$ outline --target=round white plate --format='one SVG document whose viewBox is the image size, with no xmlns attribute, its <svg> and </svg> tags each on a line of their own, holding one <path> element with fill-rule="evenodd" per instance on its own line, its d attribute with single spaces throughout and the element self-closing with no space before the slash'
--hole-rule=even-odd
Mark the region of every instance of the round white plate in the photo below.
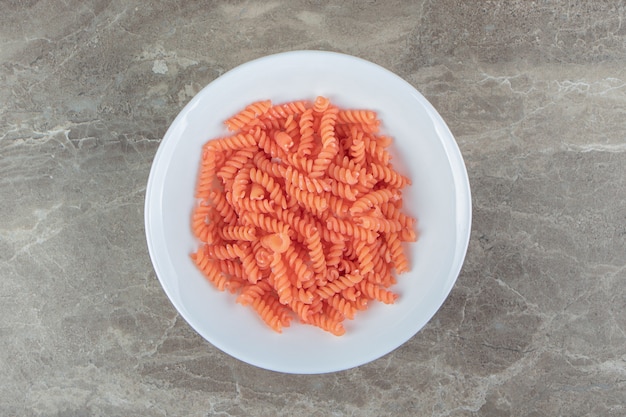
<svg viewBox="0 0 626 417">
<path fill-rule="evenodd" d="M 471 201 L 469 184 L 464 162 L 453 136 L 440 116 L 427 100 L 408 83 L 382 67 L 358 58 L 342 54 L 317 51 L 297 51 L 268 56 L 244 64 L 228 72 L 208 85 L 187 104 L 170 126 L 156 154 L 147 185 L 145 205 L 145 226 L 149 252 L 160 283 L 178 312 L 206 340 L 229 355 L 256 366 L 280 372 L 309 374 L 338 371 L 361 365 L 389 353 L 415 335 L 439 309 L 454 285 L 464 260 L 469 240 L 471 217 Z M 368 310 L 345 322 L 346 334 L 339 338 L 314 327 L 294 322 L 279 334 L 268 328 L 252 309 L 235 303 L 235 295 L 213 289 L 188 257 L 198 246 L 190 230 L 190 217 L 194 201 L 194 190 L 202 146 L 208 139 L 227 134 L 223 121 L 252 102 L 265 99 L 278 103 L 299 99 L 314 100 L 317 95 L 324 95 L 339 107 L 375 110 L 382 121 L 382 131 L 394 138 L 393 167 L 413 180 L 413 185 L 404 190 L 404 207 L 408 213 L 418 218 L 419 242 L 407 245 L 412 271 L 398 277 L 398 284 L 391 288 L 401 296 L 394 305 L 371 302 Z"/>
</svg>

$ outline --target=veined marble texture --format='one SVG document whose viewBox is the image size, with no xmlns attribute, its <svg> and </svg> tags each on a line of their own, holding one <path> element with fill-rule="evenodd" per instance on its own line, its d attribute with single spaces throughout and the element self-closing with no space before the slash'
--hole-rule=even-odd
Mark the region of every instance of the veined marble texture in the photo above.
<svg viewBox="0 0 626 417">
<path fill-rule="evenodd" d="M 626 5 L 621 1 L 349 1 L 238 1 L 4 0 L 0 5 L 0 394 L 1 416 L 547 416 L 625 416 L 626 407 Z M 169 124 L 195 93 L 224 72 L 257 56 L 297 49 L 324 49 L 352 54 L 380 64 L 409 81 L 437 108 L 455 135 L 466 162 L 473 194 L 473 227 L 465 265 L 450 296 L 431 322 L 410 341 L 381 359 L 355 369 L 324 375 L 284 375 L 256 368 L 225 355 L 198 336 L 173 308 L 160 286 L 148 257 L 143 224 L 144 193 L 152 159 Z"/>
</svg>

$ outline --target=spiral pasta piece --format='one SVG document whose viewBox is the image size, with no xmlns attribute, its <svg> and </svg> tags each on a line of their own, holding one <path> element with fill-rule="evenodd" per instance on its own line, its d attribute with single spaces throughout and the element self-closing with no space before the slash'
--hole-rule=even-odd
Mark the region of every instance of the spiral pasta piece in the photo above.
<svg viewBox="0 0 626 417">
<path fill-rule="evenodd" d="M 349 319 L 353 319 L 355 315 L 357 310 L 355 306 L 351 303 L 349 299 L 339 294 L 335 294 L 327 300 L 329 305 L 330 305 L 338 311 L 342 313 L 345 317 Z M 349 288 L 353 289 L 354 287 Z"/>
<path fill-rule="evenodd" d="M 283 233 L 290 234 L 290 227 L 279 219 L 265 214 L 260 212 L 246 212 L 242 215 L 244 216 L 244 220 L 264 232 L 269 233 Z"/>
<path fill-rule="evenodd" d="M 342 219 L 335 217 L 330 217 L 327 221 L 327 227 L 335 232 L 350 236 L 358 240 L 362 240 L 368 242 L 372 242 L 376 239 L 377 235 L 372 231 L 368 230 L 357 225 L 351 221 Z"/>
<path fill-rule="evenodd" d="M 245 148 L 237 150 L 232 156 L 231 155 L 221 168 L 217 172 L 217 177 L 224 181 L 232 180 L 237 172 L 243 168 L 254 155 L 256 148 Z"/>
<path fill-rule="evenodd" d="M 258 133 L 258 144 L 261 149 L 267 154 L 274 158 L 285 158 L 287 154 L 283 148 L 274 140 L 268 135 L 264 132 Z"/>
<path fill-rule="evenodd" d="M 317 293 L 322 299 L 326 299 L 333 296 L 341 291 L 354 286 L 359 283 L 363 279 L 363 275 L 354 273 L 352 274 L 346 274 L 342 276 L 335 280 L 328 282 L 324 287 L 318 288 Z"/>
<path fill-rule="evenodd" d="M 370 216 L 360 216 L 355 219 L 355 222 L 367 230 L 371 230 L 377 232 L 383 232 L 388 233 L 401 231 L 403 226 L 398 220 L 388 219 L 380 217 Z"/>
<path fill-rule="evenodd" d="M 204 149 L 199 172 L 197 184 L 195 192 L 195 198 L 201 200 L 207 201 L 209 199 L 209 195 L 213 188 L 213 184 L 219 162 L 218 153 L 213 149 Z"/>
<path fill-rule="evenodd" d="M 285 327 L 289 325 L 293 317 L 289 308 L 279 302 L 275 295 L 270 293 L 268 293 L 263 296 L 265 302 L 275 313 L 278 317 L 282 326 Z"/>
<path fill-rule="evenodd" d="M 254 299 L 250 305 L 258 314 L 265 323 L 274 330 L 279 333 L 282 333 L 283 322 L 281 320 L 280 314 L 275 308 L 273 304 L 268 303 L 268 298 L 264 297 L 261 297 Z"/>
<path fill-rule="evenodd" d="M 286 152 L 288 152 L 294 144 L 293 138 L 287 133 L 284 131 L 279 131 L 274 133 L 274 140 L 278 146 Z"/>
<path fill-rule="evenodd" d="M 259 120 L 259 125 L 261 126 L 267 131 L 279 130 L 283 128 L 284 123 L 281 123 L 281 120 L 275 118 L 271 118 L 267 117 L 269 118 L 264 118 Z"/>
<path fill-rule="evenodd" d="M 293 297 L 292 287 L 287 274 L 287 268 L 281 253 L 275 253 L 272 255 L 272 259 L 270 266 L 274 284 L 273 285 L 281 304 L 287 304 L 292 301 Z"/>
<path fill-rule="evenodd" d="M 258 246 L 253 247 L 254 254 L 257 265 L 260 270 L 266 270 L 270 268 L 272 256 L 272 252 L 266 248 L 261 246 L 260 241 Z"/>
<path fill-rule="evenodd" d="M 304 242 L 304 238 L 311 235 L 316 230 L 315 226 L 299 215 L 293 211 L 287 210 L 277 209 L 276 212 L 277 218 L 297 232 L 297 236 L 301 237 L 301 241 Z"/>
<path fill-rule="evenodd" d="M 287 250 L 284 255 L 288 263 L 289 267 L 293 270 L 296 277 L 297 277 L 296 284 L 296 288 L 302 287 L 302 283 L 311 280 L 314 276 L 314 272 L 304 260 L 301 252 L 297 251 L 294 245 L 291 245 Z"/>
<path fill-rule="evenodd" d="M 358 300 L 361 294 L 361 292 L 354 287 L 350 287 L 341 291 L 340 298 L 342 298 L 348 301 L 354 302 Z"/>
<path fill-rule="evenodd" d="M 286 181 L 287 181 L 296 186 L 301 190 L 305 190 L 312 193 L 314 192 L 318 193 L 322 193 L 324 191 L 331 191 L 332 187 L 328 181 L 321 179 L 315 178 L 311 178 L 301 172 L 296 168 L 290 166 L 285 169 L 284 174 Z"/>
<path fill-rule="evenodd" d="M 310 235 L 305 237 L 306 246 L 308 247 L 311 261 L 312 265 L 311 266 L 314 272 L 321 274 L 326 271 L 326 262 L 321 242 L 321 238 L 318 232 L 314 229 Z"/>
<path fill-rule="evenodd" d="M 336 195 L 329 193 L 324 194 L 325 199 L 326 198 L 328 206 L 328 210 L 334 215 L 339 217 L 343 217 L 347 215 L 352 204 L 352 202 L 344 199 Z"/>
<path fill-rule="evenodd" d="M 373 140 L 368 136 L 364 136 L 364 140 L 365 156 L 369 163 L 379 163 L 384 166 L 388 166 L 391 156 L 384 147 L 379 145 L 375 140 Z"/>
<path fill-rule="evenodd" d="M 287 182 L 286 186 L 288 195 L 299 205 L 303 208 L 314 213 L 319 214 L 325 211 L 328 207 L 328 202 L 324 197 L 314 193 L 303 190 L 294 185 L 293 183 Z"/>
<path fill-rule="evenodd" d="M 357 261 L 359 266 L 359 270 L 362 275 L 366 275 L 373 271 L 374 265 L 374 259 L 375 255 L 372 251 L 370 245 L 365 241 L 357 241 L 354 248 L 357 256 Z"/>
<path fill-rule="evenodd" d="M 358 165 L 363 165 L 366 157 L 365 152 L 365 143 L 363 139 L 363 132 L 359 132 L 354 126 L 351 130 L 352 138 L 351 145 L 349 149 L 349 153 L 352 161 Z"/>
<path fill-rule="evenodd" d="M 409 268 L 408 260 L 401 246 L 401 242 L 397 233 L 390 233 L 386 234 L 387 244 L 392 263 L 397 273 L 408 272 Z"/>
<path fill-rule="evenodd" d="M 387 189 L 379 189 L 381 190 L 376 190 L 362 196 L 354 203 L 350 209 L 350 212 L 353 214 L 361 213 L 375 205 L 380 205 L 391 200 L 395 200 L 399 198 L 398 194 L 391 190 Z"/>
<path fill-rule="evenodd" d="M 337 109 L 332 108 L 331 111 L 325 112 L 322 117 L 320 123 L 320 132 L 322 149 L 315 160 L 310 175 L 312 177 L 321 177 L 327 169 L 335 156 L 338 152 L 339 148 L 337 140 L 333 130 L 337 119 Z"/>
<path fill-rule="evenodd" d="M 216 151 L 224 151 L 235 150 L 252 147 L 256 145 L 258 141 L 256 137 L 249 133 L 239 133 L 233 136 L 216 139 L 208 143 L 209 149 Z"/>
<path fill-rule="evenodd" d="M 263 274 L 259 265 L 256 261 L 256 257 L 254 252 L 251 247 L 246 247 L 243 252 L 244 252 L 240 258 L 242 266 L 247 278 L 250 283 L 255 284 L 263 279 Z"/>
<path fill-rule="evenodd" d="M 281 119 L 286 119 L 290 115 L 295 115 L 304 113 L 307 109 L 307 102 L 302 100 L 272 106 L 268 111 L 267 114 L 270 118 Z"/>
<path fill-rule="evenodd" d="M 207 280 L 213 284 L 219 291 L 224 291 L 228 279 L 222 273 L 216 261 L 209 256 L 206 252 L 205 247 L 199 249 L 196 253 L 192 254 L 191 258 Z"/>
<path fill-rule="evenodd" d="M 251 181 L 258 184 L 262 186 L 266 189 L 269 194 L 269 199 L 270 199 L 283 208 L 287 208 L 287 203 L 286 199 L 281 190 L 281 188 L 271 176 L 266 172 L 260 170 L 254 167 L 249 170 L 249 176 Z"/>
<path fill-rule="evenodd" d="M 409 216 L 399 210 L 393 203 L 387 202 L 380 205 L 381 214 L 386 218 L 392 220 L 397 220 L 401 224 L 404 229 L 414 229 L 416 222 L 415 218 Z"/>
<path fill-rule="evenodd" d="M 226 243 L 222 245 L 205 245 L 205 249 L 206 255 L 218 260 L 235 259 L 241 257 L 244 253 L 243 247 L 240 245 L 235 243 L 235 244 Z"/>
<path fill-rule="evenodd" d="M 243 129 L 248 126 L 269 110 L 271 106 L 271 100 L 264 100 L 262 101 L 255 102 L 249 105 L 243 110 L 234 116 L 226 120 L 225 123 L 230 130 L 233 131 Z"/>
<path fill-rule="evenodd" d="M 213 190 L 209 195 L 209 196 L 214 208 L 221 217 L 221 219 L 225 224 L 229 225 L 233 225 L 237 218 L 237 214 L 235 210 L 228 201 L 226 195 L 215 190 Z"/>
<path fill-rule="evenodd" d="M 338 266 L 342 258 L 343 258 L 344 250 L 346 246 L 345 241 L 341 240 L 337 240 L 339 241 L 332 242 L 329 246 L 328 252 L 326 256 L 327 261 L 327 265 L 332 266 Z"/>
<path fill-rule="evenodd" d="M 249 284 L 251 285 L 244 285 L 236 299 L 236 302 L 240 303 L 241 305 L 246 306 L 251 305 L 254 300 L 262 296 L 267 291 L 260 285 L 255 285 Z"/>
<path fill-rule="evenodd" d="M 250 173 L 252 166 L 248 164 L 240 169 L 234 177 L 232 181 L 232 188 L 231 197 L 234 204 L 236 204 L 238 200 L 244 197 L 246 193 L 247 188 L 250 183 Z"/>
<path fill-rule="evenodd" d="M 242 241 L 253 241 L 257 239 L 256 232 L 256 228 L 247 226 L 229 225 L 219 229 L 219 234 L 221 238 L 225 240 Z"/>
<path fill-rule="evenodd" d="M 273 162 L 265 153 L 261 151 L 256 153 L 253 158 L 253 162 L 256 167 L 262 171 L 276 178 L 281 178 L 284 174 L 284 167 L 281 166 L 281 164 Z"/>
<path fill-rule="evenodd" d="M 343 182 L 332 182 L 330 186 L 330 190 L 332 194 L 339 197 L 349 201 L 356 201 L 358 194 L 358 190 L 350 186 Z"/>
<path fill-rule="evenodd" d="M 314 141 L 315 140 L 314 135 L 314 122 L 313 109 L 307 109 L 302 115 L 299 120 L 300 136 L 300 140 L 297 152 L 298 155 L 310 155 L 315 144 Z"/>
<path fill-rule="evenodd" d="M 310 316 L 307 320 L 307 322 L 312 324 L 337 336 L 345 335 L 345 329 L 342 323 L 337 319 L 329 318 L 328 316 L 324 315 L 318 313 Z"/>
<path fill-rule="evenodd" d="M 283 129 L 286 134 L 290 137 L 293 145 L 295 140 L 299 138 L 299 133 L 300 129 L 298 121 L 294 117 L 293 115 L 289 115 L 285 121 Z"/>
<path fill-rule="evenodd" d="M 235 278 L 239 280 L 245 280 L 245 273 L 242 266 L 241 262 L 238 260 L 230 260 L 226 259 L 224 260 L 218 260 L 217 264 L 222 273 L 229 275 L 231 278 Z"/>
<path fill-rule="evenodd" d="M 377 119 L 375 112 L 368 110 L 342 110 L 338 112 L 338 121 L 345 123 L 356 123 L 368 125 L 375 124 Z"/>
<path fill-rule="evenodd" d="M 275 209 L 274 202 L 266 199 L 260 200 L 253 200 L 249 198 L 244 197 L 239 199 L 235 205 L 238 213 L 247 213 L 251 212 L 262 213 L 272 213 Z"/>
<path fill-rule="evenodd" d="M 209 224 L 207 220 L 212 209 L 210 206 L 200 203 L 195 208 L 192 214 L 192 229 L 195 236 L 201 240 L 205 241 L 209 239 L 213 237 L 209 235 L 211 231 Z"/>
<path fill-rule="evenodd" d="M 382 302 L 386 304 L 390 304 L 394 303 L 398 296 L 392 292 L 388 290 L 368 281 L 363 281 L 357 284 L 361 292 L 366 296 L 371 299 L 375 299 Z"/>
<path fill-rule="evenodd" d="M 329 107 L 331 101 L 327 98 L 322 96 L 319 96 L 315 99 L 313 107 L 313 111 L 317 113 L 322 113 L 326 111 Z"/>
<path fill-rule="evenodd" d="M 338 271 L 340 271 L 346 274 L 356 272 L 358 271 L 358 267 L 357 263 L 353 260 L 344 258 L 340 262 L 340 263 L 337 267 Z"/>
<path fill-rule="evenodd" d="M 330 163 L 328 169 L 328 174 L 330 178 L 336 181 L 350 185 L 354 185 L 358 183 L 358 180 L 360 175 L 359 171 L 353 170 L 335 163 Z"/>
<path fill-rule="evenodd" d="M 417 234 L 413 228 L 403 228 L 399 233 L 399 239 L 404 242 L 416 242 L 418 238 Z"/>
<path fill-rule="evenodd" d="M 344 314 L 340 311 L 335 308 L 328 302 L 327 302 L 322 310 L 322 313 L 330 320 L 338 322 L 342 322 L 346 318 Z"/>
</svg>

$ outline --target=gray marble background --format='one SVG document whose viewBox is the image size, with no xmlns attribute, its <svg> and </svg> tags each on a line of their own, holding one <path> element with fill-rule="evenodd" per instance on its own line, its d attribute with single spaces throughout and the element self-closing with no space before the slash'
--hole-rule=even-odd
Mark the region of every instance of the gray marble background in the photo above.
<svg viewBox="0 0 626 417">
<path fill-rule="evenodd" d="M 626 416 L 626 9 L 623 1 L 304 1 L 239 1 L 3 0 L 0 4 L 0 346 L 0 415 L 7 416 L 384 416 Z M 352 54 L 380 64 L 405 78 L 434 104 L 456 136 L 467 165 L 473 193 L 474 222 L 466 263 L 450 296 L 433 320 L 406 344 L 381 359 L 353 370 L 317 376 L 284 375 L 258 369 L 229 357 L 204 341 L 179 317 L 159 285 L 148 256 L 143 229 L 143 201 L 151 161 L 170 122 L 199 89 L 233 67 L 262 55 L 297 49 L 324 49 Z"/>
</svg>

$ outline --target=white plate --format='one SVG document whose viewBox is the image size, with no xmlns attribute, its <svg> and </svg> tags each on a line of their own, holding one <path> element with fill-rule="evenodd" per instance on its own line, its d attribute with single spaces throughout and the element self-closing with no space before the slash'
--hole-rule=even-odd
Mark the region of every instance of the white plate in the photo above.
<svg viewBox="0 0 626 417">
<path fill-rule="evenodd" d="M 470 188 L 463 160 L 453 136 L 440 116 L 424 97 L 400 77 L 377 65 L 348 55 L 317 51 L 296 51 L 264 57 L 239 66 L 210 83 L 187 104 L 170 126 L 155 156 L 146 190 L 145 223 L 149 252 L 160 283 L 178 312 L 202 336 L 213 345 L 236 358 L 259 367 L 280 372 L 310 374 L 343 370 L 369 362 L 391 352 L 416 334 L 439 309 L 454 285 L 465 257 L 470 234 L 471 212 Z M 369 309 L 344 322 L 347 331 L 345 336 L 337 337 L 314 327 L 294 322 L 280 334 L 269 329 L 251 309 L 235 303 L 235 295 L 215 290 L 202 276 L 188 256 L 198 247 L 190 229 L 190 216 L 194 201 L 194 189 L 202 145 L 209 139 L 226 134 L 223 121 L 253 101 L 269 99 L 276 103 L 299 99 L 312 99 L 322 94 L 341 107 L 372 109 L 381 117 L 383 131 L 395 138 L 393 166 L 412 179 L 413 185 L 404 191 L 405 209 L 419 220 L 420 241 L 407 247 L 413 270 L 401 276 L 392 289 L 401 295 L 395 305 L 371 303 Z"/>
</svg>

